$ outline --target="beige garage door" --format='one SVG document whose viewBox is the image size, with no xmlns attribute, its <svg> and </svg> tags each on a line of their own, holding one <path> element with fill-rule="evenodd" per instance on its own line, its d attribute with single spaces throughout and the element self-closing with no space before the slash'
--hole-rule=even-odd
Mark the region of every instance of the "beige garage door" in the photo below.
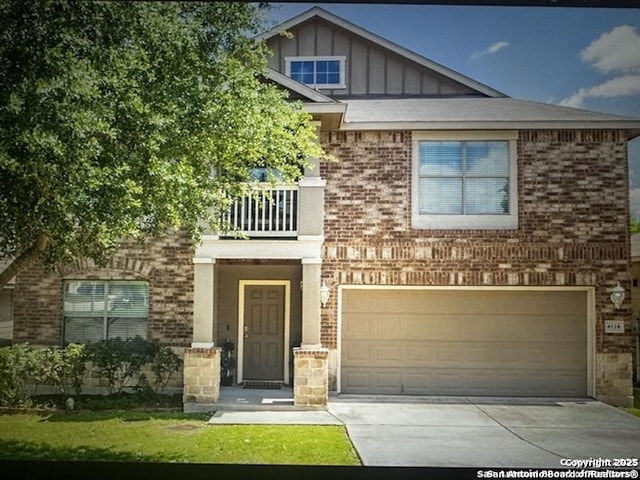
<svg viewBox="0 0 640 480">
<path fill-rule="evenodd" d="M 345 289 L 342 296 L 341 391 L 346 393 L 447 395 L 552 396 L 585 397 L 587 392 L 587 292 L 559 291 L 498 291 Z"/>
</svg>

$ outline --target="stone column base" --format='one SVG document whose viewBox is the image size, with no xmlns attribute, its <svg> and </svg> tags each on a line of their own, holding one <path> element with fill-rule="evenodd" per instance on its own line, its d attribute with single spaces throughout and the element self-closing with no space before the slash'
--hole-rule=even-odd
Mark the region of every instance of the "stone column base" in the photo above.
<svg viewBox="0 0 640 480">
<path fill-rule="evenodd" d="M 632 366 L 632 357 L 631 353 L 596 353 L 596 399 L 603 402 L 614 406 L 625 407 L 633 407 Z"/>
<path fill-rule="evenodd" d="M 211 348 L 189 348 L 185 350 L 184 359 L 184 376 L 183 403 L 215 403 L 219 400 L 220 380 L 220 347 L 215 347 Z"/>
<path fill-rule="evenodd" d="M 299 348 L 294 348 L 294 406 L 307 407 L 326 407 L 328 400 L 328 349 L 322 348 L 307 349 Z"/>
</svg>

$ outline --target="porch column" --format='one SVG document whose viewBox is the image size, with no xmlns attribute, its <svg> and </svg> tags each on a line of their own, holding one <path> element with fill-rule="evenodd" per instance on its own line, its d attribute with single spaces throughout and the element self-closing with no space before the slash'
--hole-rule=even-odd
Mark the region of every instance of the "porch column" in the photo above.
<svg viewBox="0 0 640 480">
<path fill-rule="evenodd" d="M 327 181 L 319 178 L 310 178 L 306 177 L 298 182 L 299 194 L 299 210 L 302 214 L 299 217 L 298 237 L 307 237 L 322 236 L 324 232 L 324 191 Z"/>
<path fill-rule="evenodd" d="M 193 259 L 194 264 L 194 307 L 193 330 L 192 348 L 210 348 L 214 346 L 214 300 L 215 258 L 201 258 L 197 257 Z"/>
<path fill-rule="evenodd" d="M 302 302 L 302 341 L 301 348 L 294 348 L 294 405 L 301 407 L 323 408 L 327 406 L 328 396 L 328 349 L 321 347 L 321 259 L 302 259 L 302 279 L 303 283 Z"/>
<path fill-rule="evenodd" d="M 302 259 L 302 338 L 301 349 L 316 349 L 321 347 L 321 259 Z"/>
<path fill-rule="evenodd" d="M 305 168 L 303 178 L 298 182 L 299 190 L 299 217 L 298 234 L 299 238 L 319 236 L 322 236 L 324 231 L 324 192 L 326 185 L 326 181 L 320 177 L 320 159 L 316 158 L 308 158 L 308 164 Z M 315 122 L 317 139 L 320 133 L 320 122 Z"/>
</svg>

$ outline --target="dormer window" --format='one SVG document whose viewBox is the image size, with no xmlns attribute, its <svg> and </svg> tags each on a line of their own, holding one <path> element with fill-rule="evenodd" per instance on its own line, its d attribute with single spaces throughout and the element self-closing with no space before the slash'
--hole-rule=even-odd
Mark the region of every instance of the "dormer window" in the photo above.
<svg viewBox="0 0 640 480">
<path fill-rule="evenodd" d="M 310 57 L 286 57 L 285 61 L 286 75 L 299 82 L 314 88 L 331 89 L 342 88 L 346 88 L 345 79 L 345 56 L 338 56 Z"/>
</svg>

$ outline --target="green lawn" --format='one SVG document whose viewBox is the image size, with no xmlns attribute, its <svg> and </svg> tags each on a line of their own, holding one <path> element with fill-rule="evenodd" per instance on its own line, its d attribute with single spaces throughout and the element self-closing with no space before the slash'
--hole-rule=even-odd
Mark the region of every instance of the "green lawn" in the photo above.
<svg viewBox="0 0 640 480">
<path fill-rule="evenodd" d="M 627 410 L 631 413 L 636 416 L 640 417 L 640 388 L 634 388 L 634 407 Z"/>
<path fill-rule="evenodd" d="M 343 426 L 242 425 L 208 425 L 203 416 L 172 413 L 119 412 L 66 413 L 43 414 L 0 414 L 0 460 L 36 460 L 153 462 L 305 465 L 361 465 Z"/>
</svg>

